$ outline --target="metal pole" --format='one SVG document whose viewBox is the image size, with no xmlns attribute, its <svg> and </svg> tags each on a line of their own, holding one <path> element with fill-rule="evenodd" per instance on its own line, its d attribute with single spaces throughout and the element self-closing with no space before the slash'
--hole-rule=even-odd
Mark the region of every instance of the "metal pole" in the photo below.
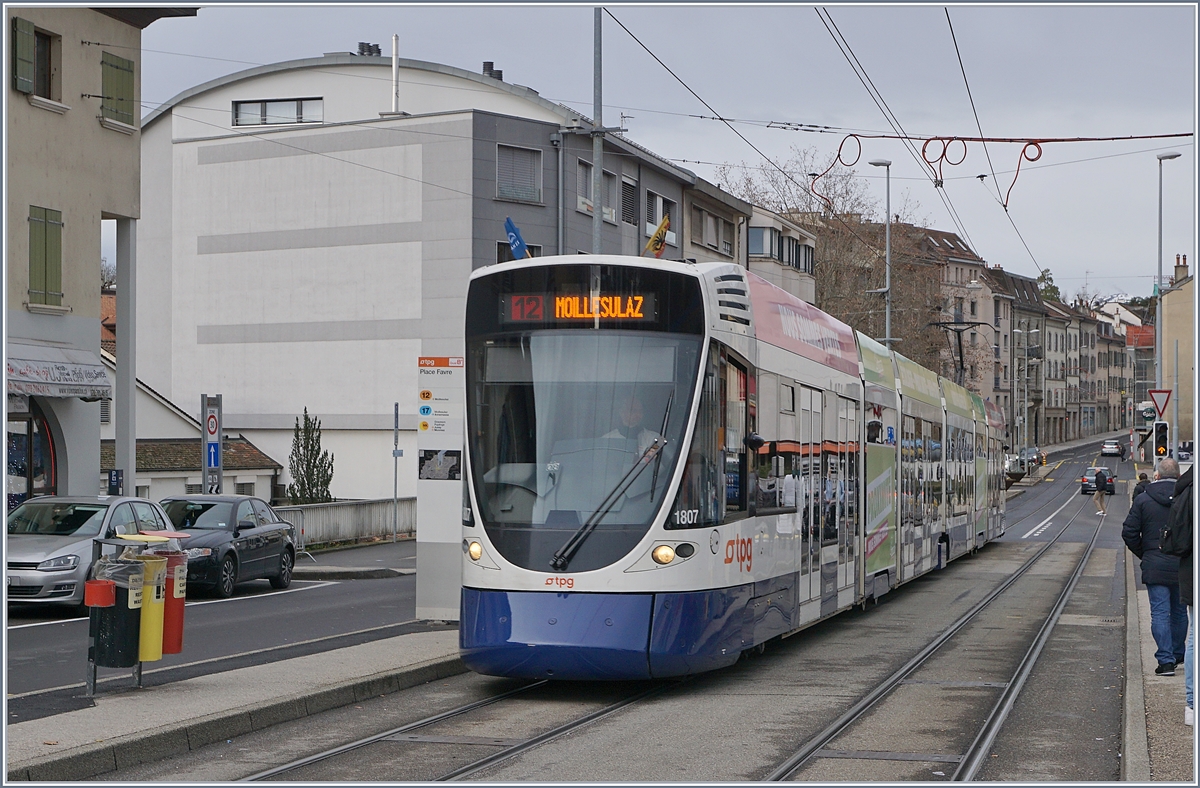
<svg viewBox="0 0 1200 788">
<path fill-rule="evenodd" d="M 394 405 L 394 448 L 393 453 L 394 475 L 393 514 L 392 533 L 392 542 L 395 543 L 397 539 L 398 515 L 398 461 L 399 457 L 398 440 L 399 404 L 397 401 Z"/>
<path fill-rule="evenodd" d="M 885 226 L 885 344 L 890 351 L 892 338 L 891 329 L 891 312 L 892 296 L 890 286 L 890 275 L 891 271 L 890 256 L 891 247 L 890 238 L 891 215 L 890 208 L 890 162 L 885 168 L 886 197 L 885 202 L 887 212 Z"/>
<path fill-rule="evenodd" d="M 593 225 L 592 254 L 601 254 L 601 238 L 603 222 L 603 150 L 602 93 L 602 61 L 601 57 L 602 45 L 602 8 L 596 7 L 594 11 L 594 114 L 593 145 L 593 201 Z"/>
<path fill-rule="evenodd" d="M 1173 436 L 1172 451 L 1178 448 L 1180 439 L 1179 412 L 1179 340 L 1174 340 L 1174 386 L 1172 394 L 1174 401 L 1172 427 L 1171 431 Z"/>
<path fill-rule="evenodd" d="M 1162 343 L 1162 211 L 1163 204 L 1162 187 L 1162 160 L 1161 156 L 1158 160 L 1158 243 L 1157 276 L 1155 282 L 1156 311 L 1155 316 L 1155 341 L 1156 389 L 1162 389 L 1162 364 L 1163 360 Z"/>
<path fill-rule="evenodd" d="M 392 113 L 399 113 L 399 91 L 398 68 L 398 34 L 393 34 L 392 39 L 392 78 L 393 84 Z"/>
</svg>

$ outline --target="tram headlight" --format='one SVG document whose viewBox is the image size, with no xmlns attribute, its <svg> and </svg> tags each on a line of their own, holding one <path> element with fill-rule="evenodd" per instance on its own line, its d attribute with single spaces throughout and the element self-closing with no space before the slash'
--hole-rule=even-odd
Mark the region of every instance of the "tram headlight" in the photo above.
<svg viewBox="0 0 1200 788">
<path fill-rule="evenodd" d="M 675 549 L 669 545 L 658 545 L 652 552 L 652 557 L 655 562 L 661 565 L 666 565 L 672 562 L 676 556 Z"/>
<path fill-rule="evenodd" d="M 472 561 L 478 561 L 482 555 L 482 545 L 477 541 L 471 541 L 468 545 L 467 552 Z"/>
</svg>

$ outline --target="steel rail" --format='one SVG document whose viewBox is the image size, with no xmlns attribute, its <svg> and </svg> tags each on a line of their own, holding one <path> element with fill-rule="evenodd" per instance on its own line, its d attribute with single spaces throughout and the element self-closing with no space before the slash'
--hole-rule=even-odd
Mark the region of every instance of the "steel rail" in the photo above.
<svg viewBox="0 0 1200 788">
<path fill-rule="evenodd" d="M 973 781 L 978 773 L 998 734 L 1013 707 L 1027 679 L 1031 675 L 1041 651 L 1048 640 L 1083 573 L 1103 527 L 1102 517 L 1083 556 L 1053 608 L 1005 689 L 985 721 L 980 732 L 964 755 L 951 779 L 953 781 Z"/>
<path fill-rule="evenodd" d="M 604 708 L 567 723 L 467 765 L 436 779 L 435 781 L 454 781 L 546 743 L 608 716 L 632 704 L 680 685 L 691 679 L 686 678 L 681 680 L 653 687 L 614 703 Z"/>
<path fill-rule="evenodd" d="M 444 712 L 342 745 L 266 770 L 241 778 L 237 781 L 258 781 L 281 774 L 372 744 L 390 736 L 414 730 L 440 722 L 501 701 L 549 683 L 548 680 L 540 680 L 491 697 L 460 706 L 454 709 Z"/>
<path fill-rule="evenodd" d="M 825 728 L 811 738 L 791 756 L 765 777 L 764 781 L 783 781 L 811 759 L 813 755 L 886 696 L 909 675 L 929 659 L 948 641 L 1031 568 L 1062 536 L 1078 517 L 1085 507 L 1081 505 L 1079 509 L 1053 539 L 1049 540 L 1019 568 L 958 619 L 951 624 L 906 663 L 884 680 Z"/>
</svg>

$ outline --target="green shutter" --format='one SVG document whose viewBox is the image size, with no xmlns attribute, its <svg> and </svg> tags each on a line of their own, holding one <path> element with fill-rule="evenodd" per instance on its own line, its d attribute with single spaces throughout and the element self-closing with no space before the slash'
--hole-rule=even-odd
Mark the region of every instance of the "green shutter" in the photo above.
<svg viewBox="0 0 1200 788">
<path fill-rule="evenodd" d="M 129 125 L 135 125 L 134 106 L 134 61 L 118 57 L 107 52 L 102 52 L 102 116 Z"/>
<path fill-rule="evenodd" d="M 49 305 L 61 305 L 63 300 L 62 285 L 62 215 L 60 211 L 46 209 L 45 238 L 45 282 L 46 298 L 45 303 Z"/>
<path fill-rule="evenodd" d="M 30 206 L 29 227 L 29 278 L 28 295 L 29 303 L 36 304 L 46 304 L 46 259 L 45 255 L 46 227 L 46 210 L 35 206 Z"/>
<path fill-rule="evenodd" d="M 12 21 L 12 71 L 14 88 L 21 93 L 32 94 L 34 91 L 36 43 L 35 29 L 33 23 L 13 16 Z"/>
</svg>

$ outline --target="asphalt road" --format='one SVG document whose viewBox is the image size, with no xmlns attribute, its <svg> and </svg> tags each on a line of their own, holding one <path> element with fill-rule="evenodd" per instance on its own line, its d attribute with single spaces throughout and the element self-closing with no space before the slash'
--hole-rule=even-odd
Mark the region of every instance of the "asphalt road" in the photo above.
<svg viewBox="0 0 1200 788">
<path fill-rule="evenodd" d="M 183 652 L 143 666 L 145 685 L 278 660 L 387 637 L 425 626 L 415 624 L 415 574 L 388 578 L 339 581 L 294 581 L 289 590 L 273 591 L 265 579 L 237 586 L 234 596 L 226 600 L 198 597 L 187 601 Z M 6 667 L 11 722 L 79 706 L 79 689 L 87 674 L 88 620 L 68 611 L 25 605 L 11 605 L 8 612 Z M 318 554 L 319 563 L 339 566 L 378 565 L 368 549 Z M 99 680 L 109 678 L 130 681 L 130 671 L 100 668 Z M 407 549 L 415 553 L 415 542 Z"/>
</svg>

